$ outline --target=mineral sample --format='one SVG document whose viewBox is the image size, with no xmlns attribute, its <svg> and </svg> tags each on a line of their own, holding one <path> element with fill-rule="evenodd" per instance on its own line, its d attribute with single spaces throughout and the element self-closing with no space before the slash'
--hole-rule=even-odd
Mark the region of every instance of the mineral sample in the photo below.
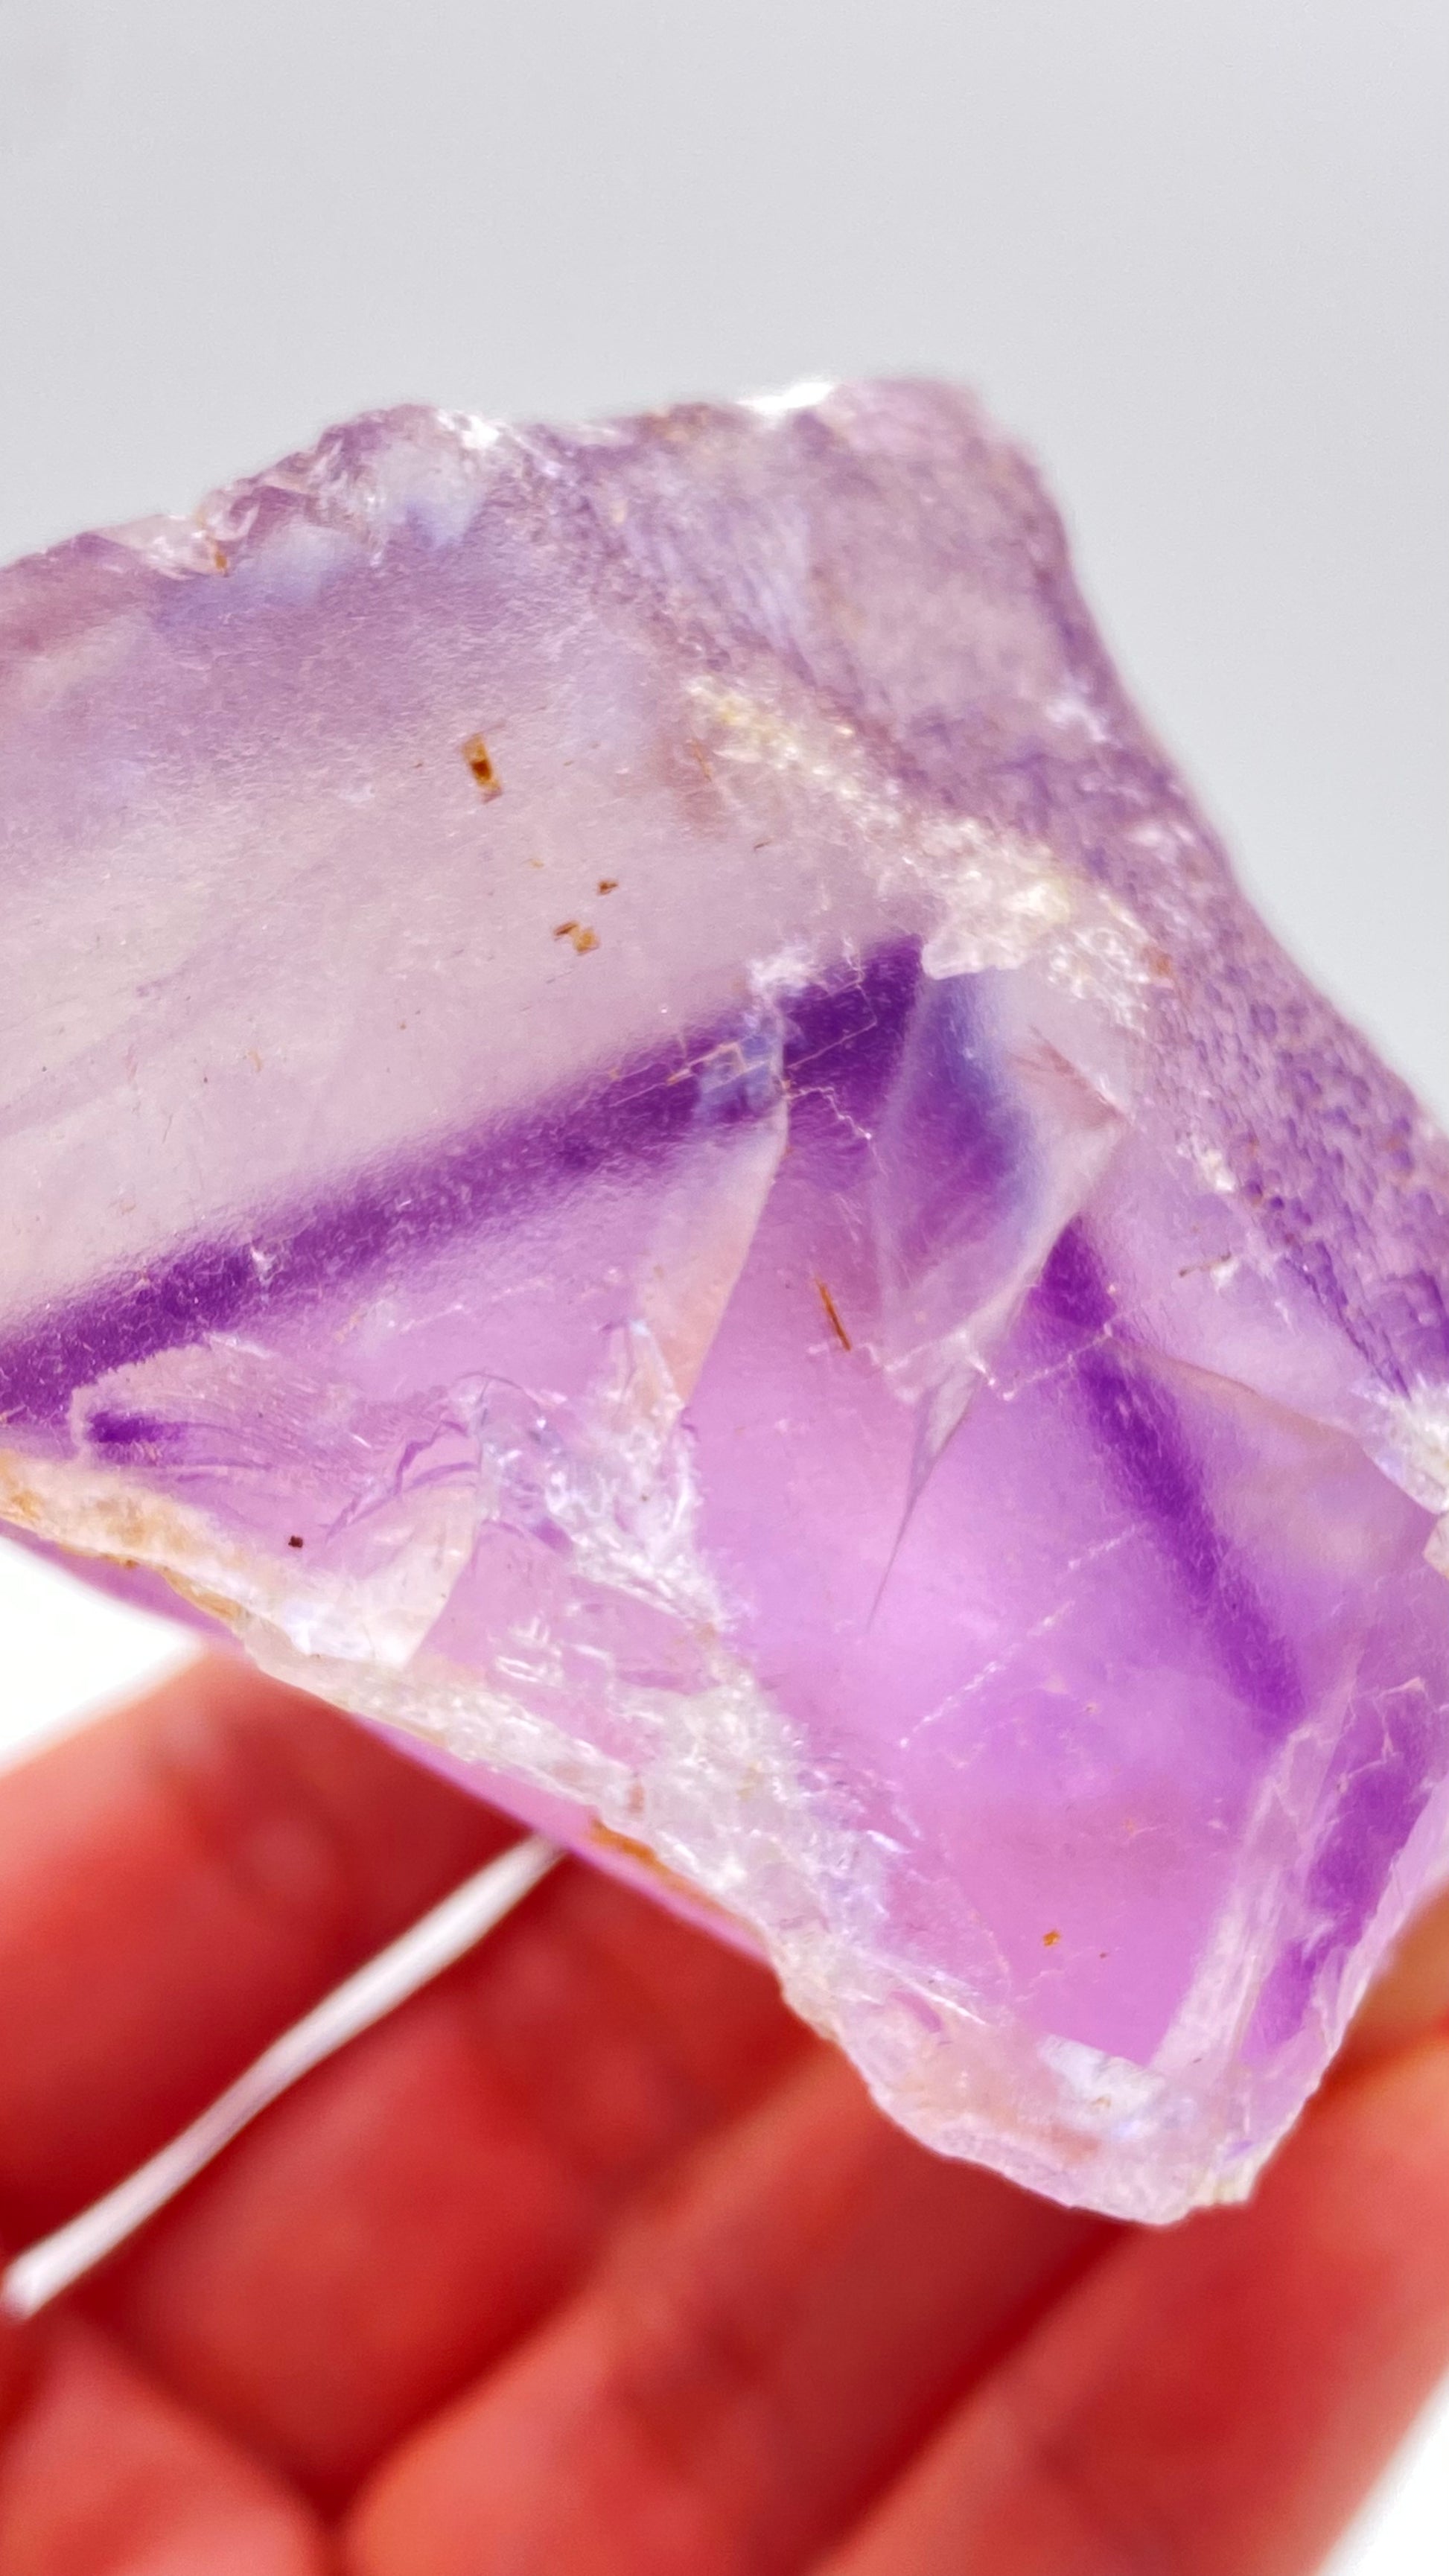
<svg viewBox="0 0 1449 2576">
<path fill-rule="evenodd" d="M 0 579 L 0 916 L 9 966 L 0 1139 L 0 1509 L 26 1533 L 226 1625 L 263 1665 L 431 1748 L 520 1814 L 740 1926 L 910 2130 L 1064 2198 L 1151 2220 L 1243 2191 L 1323 2068 L 1375 1960 L 1443 1861 L 1449 1805 L 1449 1397 L 1449 1158 L 1401 1084 L 1310 989 L 1263 929 L 1104 658 L 1034 471 L 958 391 L 888 383 L 557 432 L 408 409 L 356 422 L 185 518 L 80 539 Z"/>
</svg>

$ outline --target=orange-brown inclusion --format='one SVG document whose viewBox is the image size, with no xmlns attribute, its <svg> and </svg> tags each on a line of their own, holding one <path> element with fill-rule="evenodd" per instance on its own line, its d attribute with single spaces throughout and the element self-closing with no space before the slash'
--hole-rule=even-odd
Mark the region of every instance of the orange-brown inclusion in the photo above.
<svg viewBox="0 0 1449 2576">
<path fill-rule="evenodd" d="M 830 1325 L 841 1347 L 849 1353 L 853 1346 L 827 1284 L 817 1276 L 814 1283 Z"/>
<path fill-rule="evenodd" d="M 463 755 L 485 799 L 490 800 L 501 793 L 501 784 L 484 738 L 476 733 L 467 738 L 462 746 Z"/>
</svg>

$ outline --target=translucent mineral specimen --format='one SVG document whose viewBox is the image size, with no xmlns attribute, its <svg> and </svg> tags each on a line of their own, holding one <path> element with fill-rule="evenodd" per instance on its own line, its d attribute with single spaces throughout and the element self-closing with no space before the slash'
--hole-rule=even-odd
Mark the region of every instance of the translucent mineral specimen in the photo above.
<svg viewBox="0 0 1449 2576">
<path fill-rule="evenodd" d="M 357 422 L 184 519 L 83 538 L 0 579 L 0 917 L 9 967 L 0 1138 L 0 1508 L 19 1527 L 224 1620 L 262 1664 L 425 1742 L 517 1809 L 627 1868 L 649 1864 L 750 1930 L 802 2011 L 840 2037 L 889 2111 L 924 2138 L 1061 2196 L 1151 2220 L 1243 2190 L 1320 2072 L 1373 1962 L 1443 1858 L 1449 1802 L 1449 1492 L 1449 1159 L 1400 1084 L 1310 990 L 1258 923 L 1103 657 L 1033 470 L 957 391 L 894 383 L 556 432 L 406 410 Z"/>
</svg>

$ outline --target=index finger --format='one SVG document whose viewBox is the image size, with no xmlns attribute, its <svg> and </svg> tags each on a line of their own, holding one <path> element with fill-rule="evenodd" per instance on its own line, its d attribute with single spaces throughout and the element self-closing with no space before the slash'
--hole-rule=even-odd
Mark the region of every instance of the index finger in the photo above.
<svg viewBox="0 0 1449 2576">
<path fill-rule="evenodd" d="M 487 1806 L 400 1757 L 333 1709 L 218 1659 L 189 1667 L 141 1705 L 39 1755 L 0 1781 L 0 2233 L 13 2248 L 35 2239 L 107 2188 L 193 2117 L 282 2027 L 458 1881 L 513 1839 L 516 1829 Z"/>
</svg>

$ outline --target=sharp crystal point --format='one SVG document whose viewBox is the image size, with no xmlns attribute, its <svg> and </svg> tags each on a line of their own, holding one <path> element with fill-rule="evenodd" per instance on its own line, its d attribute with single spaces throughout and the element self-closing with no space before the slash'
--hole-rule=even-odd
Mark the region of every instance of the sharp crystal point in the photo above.
<svg viewBox="0 0 1449 2576">
<path fill-rule="evenodd" d="M 0 575 L 0 920 L 18 974 L 0 1041 L 0 1511 L 29 1535 L 232 1630 L 262 1665 L 398 1732 L 537 1824 L 741 1930 L 915 2134 L 1063 2198 L 1154 2221 L 1244 2190 L 1323 2069 L 1373 1964 L 1444 1860 L 1449 1759 L 1449 1156 L 1413 1101 L 1269 938 L 1105 658 L 1034 470 L 959 391 L 869 383 L 571 430 L 507 429 L 417 408 L 359 420 L 183 519 L 87 537 Z"/>
</svg>

